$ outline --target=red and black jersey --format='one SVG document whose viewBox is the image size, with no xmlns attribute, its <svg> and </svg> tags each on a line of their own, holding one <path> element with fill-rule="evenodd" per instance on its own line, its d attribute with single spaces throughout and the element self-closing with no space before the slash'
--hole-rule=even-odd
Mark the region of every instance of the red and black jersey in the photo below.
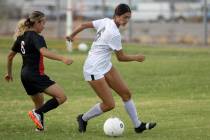
<svg viewBox="0 0 210 140">
<path fill-rule="evenodd" d="M 12 50 L 21 54 L 22 56 L 23 61 L 22 70 L 22 74 L 27 73 L 39 73 L 39 75 L 44 75 L 44 70 L 43 57 L 41 53 L 40 52 L 40 48 L 45 47 L 47 48 L 46 41 L 45 43 L 44 37 L 33 31 L 26 31 L 25 33 L 17 38 L 12 47 Z"/>
</svg>

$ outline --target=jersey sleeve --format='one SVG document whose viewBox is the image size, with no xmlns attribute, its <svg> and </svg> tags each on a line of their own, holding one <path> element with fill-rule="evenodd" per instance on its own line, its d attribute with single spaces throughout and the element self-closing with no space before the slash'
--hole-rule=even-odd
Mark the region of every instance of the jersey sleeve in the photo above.
<svg viewBox="0 0 210 140">
<path fill-rule="evenodd" d="M 40 49 L 44 47 L 47 48 L 46 42 L 45 41 L 43 37 L 41 36 L 37 36 L 37 35 L 33 37 L 33 42 L 35 47 L 39 52 Z"/>
<path fill-rule="evenodd" d="M 102 24 L 106 21 L 106 18 L 102 19 L 92 21 L 93 25 L 96 30 L 98 30 Z"/>
<path fill-rule="evenodd" d="M 122 49 L 121 38 L 121 36 L 116 36 L 112 38 L 109 44 L 110 48 L 113 50 L 114 50 L 118 51 Z"/>
<path fill-rule="evenodd" d="M 20 52 L 20 45 L 18 37 L 13 44 L 13 45 L 11 49 L 12 51 L 16 52 Z"/>
</svg>

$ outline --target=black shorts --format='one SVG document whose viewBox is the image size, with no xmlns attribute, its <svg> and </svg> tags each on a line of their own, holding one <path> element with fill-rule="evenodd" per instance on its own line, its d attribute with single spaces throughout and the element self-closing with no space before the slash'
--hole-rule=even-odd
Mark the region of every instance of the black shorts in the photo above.
<svg viewBox="0 0 210 140">
<path fill-rule="evenodd" d="M 21 75 L 21 80 L 24 87 L 28 95 L 35 95 L 35 94 L 43 92 L 45 89 L 54 84 L 55 84 L 55 82 L 51 80 L 50 79 L 47 75 L 31 74 L 30 76 L 28 75 Z"/>
</svg>

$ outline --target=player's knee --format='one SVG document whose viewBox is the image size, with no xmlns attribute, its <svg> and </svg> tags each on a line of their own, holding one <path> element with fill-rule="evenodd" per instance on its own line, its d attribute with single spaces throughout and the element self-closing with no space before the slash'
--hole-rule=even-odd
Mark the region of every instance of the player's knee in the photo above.
<svg viewBox="0 0 210 140">
<path fill-rule="evenodd" d="M 67 96 L 65 95 L 64 94 L 61 98 L 63 104 L 67 99 Z"/>
<path fill-rule="evenodd" d="M 109 109 L 111 110 L 115 108 L 115 103 L 113 103 L 109 105 Z"/>
<path fill-rule="evenodd" d="M 59 104 L 63 104 L 67 99 L 67 96 L 63 95 L 56 98 L 58 100 Z"/>
<path fill-rule="evenodd" d="M 125 94 L 124 94 L 121 96 L 123 101 L 127 101 L 131 99 L 131 93 L 129 91 Z"/>
<path fill-rule="evenodd" d="M 65 94 L 62 99 L 63 103 L 64 102 L 67 100 L 67 96 Z"/>
<path fill-rule="evenodd" d="M 105 107 L 105 111 L 109 111 L 115 108 L 115 103 L 114 102 L 112 103 L 106 104 Z"/>
</svg>

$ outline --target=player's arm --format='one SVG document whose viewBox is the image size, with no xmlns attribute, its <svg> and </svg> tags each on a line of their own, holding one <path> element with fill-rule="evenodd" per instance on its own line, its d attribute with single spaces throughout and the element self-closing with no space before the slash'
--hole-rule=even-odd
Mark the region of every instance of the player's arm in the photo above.
<svg viewBox="0 0 210 140">
<path fill-rule="evenodd" d="M 12 73 L 12 65 L 13 59 L 17 53 L 13 51 L 10 51 L 7 57 L 7 74 L 5 76 L 5 80 L 8 81 L 8 82 L 13 80 Z"/>
<path fill-rule="evenodd" d="M 40 53 L 44 56 L 50 59 L 55 60 L 61 61 L 66 64 L 69 65 L 73 63 L 73 60 L 68 58 L 54 53 L 48 50 L 47 48 L 43 47 L 41 48 L 40 49 Z"/>
<path fill-rule="evenodd" d="M 73 41 L 73 38 L 80 32 L 88 28 L 94 28 L 94 27 L 92 22 L 85 22 L 87 23 L 83 23 L 76 28 L 70 35 L 65 38 L 68 40 Z"/>
<path fill-rule="evenodd" d="M 123 62 L 134 61 L 143 62 L 145 59 L 144 55 L 137 54 L 135 55 L 131 55 L 124 53 L 122 49 L 118 51 L 115 51 L 116 56 L 118 60 L 119 61 Z"/>
</svg>

